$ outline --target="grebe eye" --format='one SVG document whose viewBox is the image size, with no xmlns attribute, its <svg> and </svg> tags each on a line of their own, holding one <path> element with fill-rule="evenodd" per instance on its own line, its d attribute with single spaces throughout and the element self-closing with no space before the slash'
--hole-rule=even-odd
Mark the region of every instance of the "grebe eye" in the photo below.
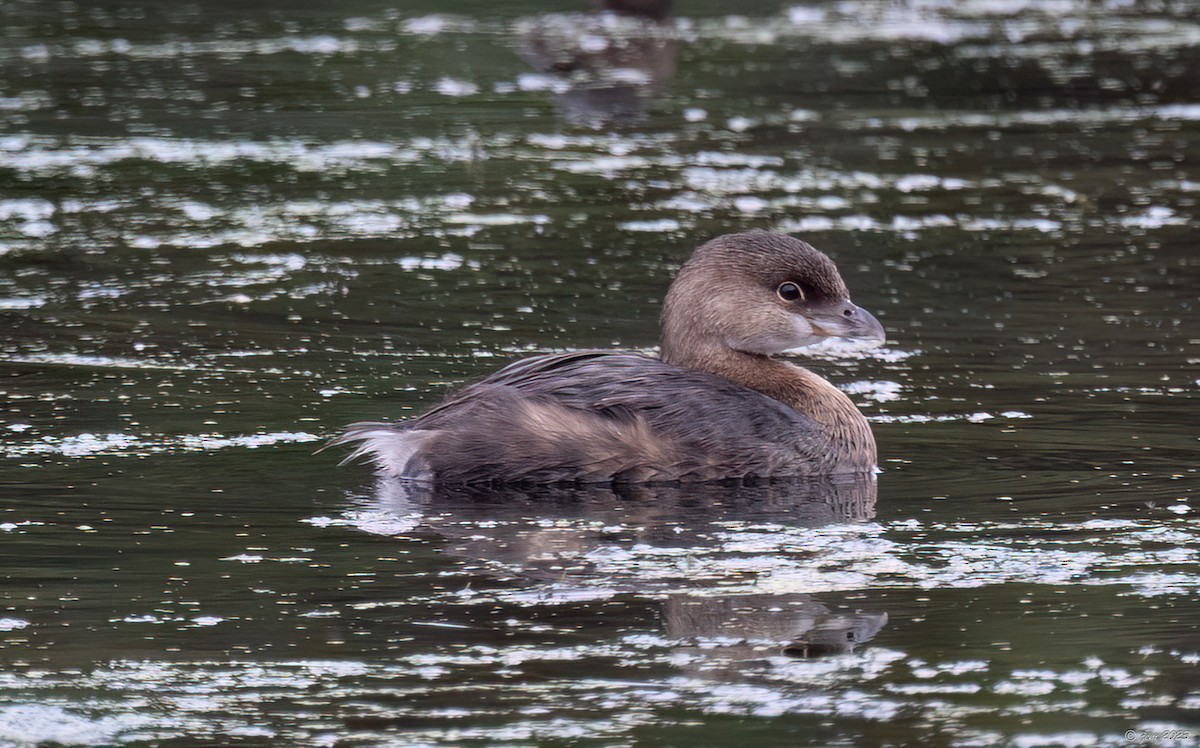
<svg viewBox="0 0 1200 748">
<path fill-rule="evenodd" d="M 785 282 L 778 287 L 777 292 L 780 298 L 786 301 L 804 300 L 804 293 L 797 284 L 790 282 Z"/>
</svg>

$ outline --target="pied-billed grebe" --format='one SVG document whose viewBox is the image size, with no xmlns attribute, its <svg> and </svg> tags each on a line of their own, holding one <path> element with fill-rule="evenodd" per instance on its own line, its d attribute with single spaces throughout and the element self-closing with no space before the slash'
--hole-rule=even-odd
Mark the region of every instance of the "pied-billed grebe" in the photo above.
<svg viewBox="0 0 1200 748">
<path fill-rule="evenodd" d="M 419 417 L 400 423 L 356 423 L 331 443 L 357 445 L 348 459 L 366 455 L 384 476 L 444 484 L 685 481 L 863 473 L 873 470 L 877 453 L 870 427 L 851 400 L 817 374 L 771 356 L 833 336 L 883 342 L 885 332 L 873 315 L 854 305 L 833 261 L 808 244 L 785 235 L 754 231 L 719 237 L 699 247 L 671 283 L 662 314 L 661 359 L 628 352 L 588 351 L 546 355 L 518 361 L 463 389 Z"/>
</svg>

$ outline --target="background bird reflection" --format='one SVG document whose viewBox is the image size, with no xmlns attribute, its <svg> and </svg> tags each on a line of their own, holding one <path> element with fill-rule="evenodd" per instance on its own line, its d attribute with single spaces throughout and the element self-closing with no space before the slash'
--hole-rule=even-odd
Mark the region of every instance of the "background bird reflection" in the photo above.
<svg viewBox="0 0 1200 748">
<path fill-rule="evenodd" d="M 632 123 L 641 118 L 649 105 L 676 72 L 677 42 L 669 0 L 604 0 L 597 12 L 548 14 L 520 20 L 516 25 L 514 45 L 518 54 L 540 77 L 526 77 L 525 88 L 542 87 L 550 92 L 560 117 L 567 123 L 595 128 Z"/>
</svg>

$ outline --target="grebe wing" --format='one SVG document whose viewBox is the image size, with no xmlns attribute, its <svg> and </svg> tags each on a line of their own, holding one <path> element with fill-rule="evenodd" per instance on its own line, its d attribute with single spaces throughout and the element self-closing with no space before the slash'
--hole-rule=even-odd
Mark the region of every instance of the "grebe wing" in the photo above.
<svg viewBox="0 0 1200 748">
<path fill-rule="evenodd" d="M 708 373 L 678 368 L 647 356 L 620 352 L 588 351 L 543 356 L 518 361 L 463 389 L 411 423 L 411 428 L 437 435 L 424 454 L 434 475 L 465 482 L 498 475 L 501 480 L 706 480 L 731 477 L 800 474 L 820 457 L 819 426 L 810 417 L 758 392 Z"/>
</svg>

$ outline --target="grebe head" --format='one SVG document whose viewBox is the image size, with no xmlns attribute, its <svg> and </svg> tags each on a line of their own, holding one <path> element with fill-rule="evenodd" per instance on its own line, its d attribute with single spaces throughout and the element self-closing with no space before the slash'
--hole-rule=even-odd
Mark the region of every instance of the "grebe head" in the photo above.
<svg viewBox="0 0 1200 748">
<path fill-rule="evenodd" d="M 850 293 L 831 259 L 808 244 L 789 236 L 760 231 L 720 236 L 699 247 L 681 269 L 667 295 L 662 316 L 662 359 L 672 364 L 695 367 L 696 362 L 735 351 L 745 354 L 768 356 L 812 344 L 830 336 L 884 342 L 886 332 L 876 318 L 850 301 Z"/>
</svg>

